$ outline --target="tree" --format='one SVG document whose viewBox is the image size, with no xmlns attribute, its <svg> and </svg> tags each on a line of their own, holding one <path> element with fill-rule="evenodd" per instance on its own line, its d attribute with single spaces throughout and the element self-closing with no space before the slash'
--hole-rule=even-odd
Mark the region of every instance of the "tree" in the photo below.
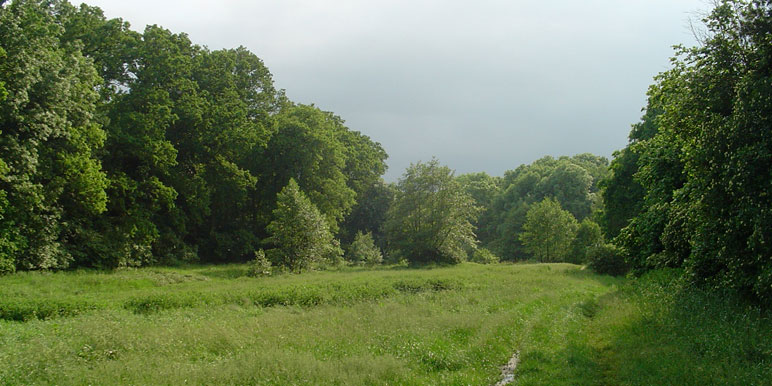
<svg viewBox="0 0 772 386">
<path fill-rule="evenodd" d="M 357 202 L 353 208 L 351 213 L 347 216 L 341 226 L 340 238 L 343 243 L 350 244 L 353 240 L 357 232 L 364 232 L 372 234 L 374 241 L 379 248 L 385 249 L 386 245 L 386 239 L 384 233 L 384 226 L 386 219 L 387 212 L 393 202 L 395 194 L 395 188 L 392 183 L 391 185 L 379 180 L 357 197 Z"/>
<path fill-rule="evenodd" d="M 64 29 L 56 13 L 61 2 L 16 1 L 0 7 L 0 50 L 5 55 L 0 63 L 0 80 L 5 98 L 0 106 L 0 159 L 4 164 L 0 186 L 7 202 L 4 212 L 0 240 L 5 253 L 12 253 L 15 266 L 25 269 L 67 268 L 78 256 L 83 240 L 90 232 L 92 218 L 105 210 L 107 180 L 96 155 L 105 142 L 105 133 L 94 118 L 100 80 L 91 62 L 81 54 L 81 44 L 66 41 L 63 37 Z"/>
<path fill-rule="evenodd" d="M 497 263 L 500 261 L 499 257 L 495 255 L 487 249 L 483 248 L 479 248 L 474 251 L 470 260 L 473 262 L 481 264 L 492 264 Z"/>
<path fill-rule="evenodd" d="M 397 191 L 394 203 L 388 212 L 385 226 L 389 247 L 395 253 L 413 263 L 439 262 L 457 263 L 466 259 L 467 251 L 477 244 L 473 223 L 480 209 L 474 205 L 474 199 L 464 192 L 454 177 L 454 173 L 447 166 L 441 166 L 435 158 L 431 162 L 411 164 L 397 184 Z"/>
<path fill-rule="evenodd" d="M 604 206 L 599 222 L 606 236 L 610 240 L 617 236 L 623 228 L 627 226 L 632 218 L 642 211 L 645 189 L 634 176 L 639 169 L 640 154 L 645 147 L 645 143 L 657 133 L 656 117 L 662 113 L 661 107 L 657 106 L 657 98 L 650 96 L 647 108 L 640 122 L 632 126 L 629 136 L 629 145 L 623 149 L 613 153 L 614 157 L 608 169 L 610 173 L 600 183 L 601 193 Z M 650 89 L 649 94 L 653 95 L 656 89 Z"/>
<path fill-rule="evenodd" d="M 650 88 L 648 112 L 657 113 L 654 127 L 634 127 L 632 135 L 650 138 L 631 148 L 639 156 L 633 176 L 644 190 L 644 201 L 641 210 L 632 216 L 615 240 L 634 268 L 640 270 L 666 266 L 684 267 L 688 277 L 695 282 L 715 287 L 735 289 L 751 297 L 768 302 L 772 297 L 772 238 L 769 231 L 772 227 L 772 201 L 769 171 L 772 167 L 772 135 L 769 128 L 772 124 L 772 43 L 772 6 L 768 0 L 724 0 L 705 18 L 706 34 L 700 45 L 692 48 L 679 47 L 671 69 L 657 76 L 655 85 Z"/>
<path fill-rule="evenodd" d="M 574 239 L 578 225 L 576 220 L 570 212 L 563 210 L 558 202 L 551 198 L 547 198 L 542 201 L 531 206 L 527 213 L 523 231 L 519 236 L 527 251 L 540 261 L 545 262 L 567 261 L 571 249 L 571 243 Z"/>
<path fill-rule="evenodd" d="M 600 226 L 596 223 L 588 219 L 582 220 L 577 229 L 575 237 L 571 244 L 571 251 L 569 255 L 568 261 L 577 264 L 586 263 L 587 259 L 588 250 L 603 243 L 603 238 Z"/>
<path fill-rule="evenodd" d="M 349 212 L 355 202 L 356 192 L 348 186 L 345 171 L 347 150 L 340 139 L 341 123 L 334 115 L 324 112 L 313 106 L 293 105 L 284 108 L 274 117 L 277 131 L 271 138 L 266 150 L 262 153 L 257 168 L 261 169 L 258 176 L 262 186 L 261 199 L 265 202 L 271 202 L 278 192 L 290 179 L 294 179 L 308 197 L 325 217 L 332 231 L 337 232 L 339 223 Z"/>
<path fill-rule="evenodd" d="M 383 257 L 381 252 L 375 244 L 371 232 L 365 233 L 357 232 L 353 241 L 349 247 L 346 254 L 347 260 L 355 264 L 362 264 L 373 265 L 383 263 Z"/>
<path fill-rule="evenodd" d="M 486 244 L 491 241 L 492 237 L 495 233 L 495 226 L 493 208 L 493 201 L 501 192 L 501 177 L 493 177 L 484 172 L 470 173 L 461 175 L 456 178 L 463 190 L 475 200 L 475 205 L 483 209 L 474 224 L 476 229 L 477 237 L 482 244 Z"/>
<path fill-rule="evenodd" d="M 266 227 L 270 235 L 266 242 L 276 247 L 268 251 L 269 258 L 274 265 L 281 265 L 293 272 L 299 272 L 310 268 L 316 264 L 326 261 L 332 261 L 340 257 L 342 252 L 331 232 L 328 224 L 323 216 L 300 189 L 294 179 L 290 179 L 288 185 L 277 195 L 276 208 L 273 212 L 274 220 Z"/>
<path fill-rule="evenodd" d="M 487 212 L 491 217 L 486 218 L 487 228 L 483 234 L 489 237 L 486 247 L 492 249 L 505 259 L 525 259 L 529 257 L 529 253 L 518 236 L 523 230 L 526 215 L 531 205 L 548 197 L 556 199 L 562 207 L 570 211 L 578 220 L 582 220 L 601 208 L 602 203 L 598 194 L 598 179 L 603 178 L 608 174 L 602 170 L 608 165 L 608 159 L 585 153 L 570 157 L 561 157 L 557 159 L 549 156 L 541 158 L 529 165 L 521 165 L 516 169 L 505 172 L 502 182 L 502 193 L 496 196 Z"/>
</svg>

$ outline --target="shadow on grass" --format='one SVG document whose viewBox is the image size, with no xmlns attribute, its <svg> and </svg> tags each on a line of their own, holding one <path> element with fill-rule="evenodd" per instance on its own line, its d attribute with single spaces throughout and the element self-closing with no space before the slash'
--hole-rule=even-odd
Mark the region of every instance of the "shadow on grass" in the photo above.
<svg viewBox="0 0 772 386">
<path fill-rule="evenodd" d="M 675 270 L 650 273 L 627 283 L 617 290 L 598 299 L 599 307 L 595 312 L 580 312 L 589 320 L 581 332 L 567 342 L 565 348 L 556 355 L 565 362 L 565 367 L 557 371 L 559 378 L 582 380 L 588 384 L 616 384 L 639 385 L 663 384 L 684 385 L 722 384 L 733 385 L 768 385 L 772 375 L 772 313 L 727 291 L 710 291 L 687 285 Z"/>
</svg>

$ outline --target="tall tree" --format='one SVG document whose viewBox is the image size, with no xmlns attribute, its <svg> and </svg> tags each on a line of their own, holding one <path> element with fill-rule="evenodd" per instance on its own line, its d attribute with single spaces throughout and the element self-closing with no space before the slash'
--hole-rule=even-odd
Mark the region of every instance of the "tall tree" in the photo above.
<svg viewBox="0 0 772 386">
<path fill-rule="evenodd" d="M 495 233 L 495 215 L 493 207 L 493 203 L 495 199 L 501 192 L 501 177 L 493 177 L 484 172 L 464 174 L 456 177 L 463 190 L 475 200 L 476 205 L 482 209 L 480 214 L 474 224 L 479 241 L 483 244 L 490 242 Z"/>
<path fill-rule="evenodd" d="M 658 104 L 660 100 L 656 97 L 657 91 L 654 87 L 649 90 L 649 102 L 641 121 L 633 126 L 629 136 L 629 143 L 627 147 L 614 153 L 614 158 L 609 167 L 610 174 L 600 182 L 604 208 L 600 218 L 600 224 L 609 240 L 615 238 L 622 229 L 628 225 L 631 219 L 642 211 L 645 189 L 634 175 L 638 172 L 640 155 L 645 149 L 647 141 L 654 137 L 657 132 L 656 117 L 663 112 Z"/>
<path fill-rule="evenodd" d="M 769 128 L 772 123 L 772 42 L 772 3 L 761 0 L 727 0 L 720 2 L 705 20 L 707 33 L 702 45 L 692 48 L 679 48 L 672 69 L 659 76 L 650 96 L 662 110 L 656 119 L 657 131 L 639 151 L 638 169 L 634 176 L 645 190 L 644 206 L 617 238 L 617 243 L 623 246 L 631 263 L 639 269 L 669 265 L 685 266 L 689 276 L 697 282 L 723 287 L 732 287 L 758 299 L 767 301 L 772 298 L 772 249 L 769 230 L 772 223 L 772 200 L 768 193 L 772 187 L 769 171 L 772 167 L 772 138 Z"/>
<path fill-rule="evenodd" d="M 341 226 L 340 239 L 345 244 L 350 244 L 358 232 L 371 233 L 375 243 L 382 249 L 386 249 L 386 238 L 384 232 L 384 225 L 386 221 L 387 213 L 394 199 L 396 192 L 393 184 L 388 184 L 380 180 L 358 196 L 357 201 L 351 212 L 345 219 Z"/>
<path fill-rule="evenodd" d="M 64 29 L 57 17 L 57 2 L 15 1 L 0 8 L 0 48 L 6 55 L 0 63 L 0 81 L 7 95 L 0 107 L 0 158 L 7 166 L 0 182 L 0 190 L 5 192 L 8 205 L 3 215 L 3 222 L 7 225 L 0 236 L 15 256 L 15 265 L 25 269 L 66 267 L 71 263 L 88 231 L 91 217 L 105 210 L 107 181 L 95 153 L 104 143 L 105 133 L 94 120 L 95 105 L 98 95 L 95 90 L 100 81 L 92 64 L 80 52 L 81 45 L 62 39 Z"/>
<path fill-rule="evenodd" d="M 454 173 L 447 166 L 441 166 L 435 158 L 427 163 L 411 164 L 397 184 L 397 192 L 394 203 L 388 212 L 385 227 L 390 249 L 395 253 L 413 263 L 436 262 L 458 263 L 466 259 L 467 250 L 474 248 L 477 242 L 473 223 L 480 209 L 474 205 L 474 199 L 465 193 L 454 177 Z"/>
<path fill-rule="evenodd" d="M 576 220 L 570 212 L 562 209 L 558 201 L 547 197 L 542 201 L 531 206 L 527 213 L 522 233 L 518 235 L 528 252 L 541 262 L 561 262 L 569 260 L 572 242 L 575 238 L 578 225 Z"/>
<path fill-rule="evenodd" d="M 293 178 L 309 198 L 325 217 L 334 233 L 338 231 L 338 224 L 350 210 L 355 202 L 356 192 L 348 186 L 345 172 L 346 162 L 346 149 L 340 139 L 340 120 L 329 114 L 324 112 L 313 106 L 298 105 L 285 107 L 275 118 L 277 132 L 270 139 L 267 149 L 260 158 L 260 178 L 263 191 L 261 199 L 265 202 L 272 202 L 275 195 Z M 268 213 L 264 213 L 264 219 L 268 218 Z"/>
<path fill-rule="evenodd" d="M 503 191 L 493 200 L 489 230 L 490 240 L 486 246 L 507 260 L 524 259 L 529 258 L 529 253 L 518 236 L 523 230 L 527 212 L 532 204 L 549 197 L 557 199 L 561 206 L 571 212 L 577 219 L 582 220 L 601 208 L 602 202 L 598 194 L 597 179 L 606 177 L 606 173 L 601 170 L 603 165 L 608 165 L 607 159 L 589 154 L 582 154 L 572 157 L 561 157 L 557 159 L 548 156 L 540 159 L 529 165 L 522 165 L 515 170 L 507 171 L 502 180 Z"/>
</svg>

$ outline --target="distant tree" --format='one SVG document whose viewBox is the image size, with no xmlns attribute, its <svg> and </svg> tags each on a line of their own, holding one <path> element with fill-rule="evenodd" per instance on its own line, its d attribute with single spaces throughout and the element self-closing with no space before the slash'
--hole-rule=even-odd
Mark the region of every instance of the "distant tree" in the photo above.
<svg viewBox="0 0 772 386">
<path fill-rule="evenodd" d="M 571 251 L 568 257 L 567 261 L 573 263 L 585 263 L 586 261 L 588 248 L 590 249 L 603 243 L 603 237 L 601 229 L 599 225 L 589 219 L 584 219 L 579 225 L 574 239 L 571 244 Z"/>
<path fill-rule="evenodd" d="M 527 251 L 540 261 L 545 262 L 553 262 L 566 261 L 571 250 L 571 243 L 574 239 L 578 225 L 576 220 L 570 212 L 563 210 L 557 200 L 547 198 L 542 201 L 531 206 L 527 213 L 523 231 L 519 236 Z"/>
<path fill-rule="evenodd" d="M 456 178 L 463 190 L 475 200 L 475 204 L 481 208 L 481 212 L 474 224 L 476 228 L 476 233 L 479 240 L 483 245 L 491 241 L 492 237 L 495 233 L 495 225 L 493 209 L 493 201 L 501 192 L 501 177 L 493 177 L 484 172 L 478 173 L 470 173 L 461 175 Z"/>
<path fill-rule="evenodd" d="M 564 159 L 544 178 L 540 181 L 536 187 L 537 195 L 543 197 L 552 197 L 558 201 L 563 209 L 567 210 L 576 218 L 583 219 L 590 215 L 592 209 L 593 199 L 590 192 L 593 180 L 590 174 L 584 168 Z"/>
<path fill-rule="evenodd" d="M 345 256 L 348 261 L 355 264 L 362 264 L 373 265 L 383 263 L 383 257 L 380 249 L 375 245 L 371 232 L 365 233 L 357 232 L 353 241 L 347 251 Z"/>
<path fill-rule="evenodd" d="M 597 273 L 617 276 L 625 274 L 629 271 L 629 266 L 625 261 L 622 250 L 613 244 L 602 243 L 592 247 L 587 250 L 587 261 L 588 267 Z"/>
<path fill-rule="evenodd" d="M 268 250 L 268 255 L 273 264 L 283 266 L 294 272 L 305 270 L 319 263 L 336 260 L 341 256 L 342 252 L 337 242 L 334 238 L 324 217 L 299 188 L 294 179 L 290 179 L 288 185 L 277 194 L 276 208 L 273 212 L 274 217 L 267 229 L 270 235 L 266 241 L 276 248 Z"/>
<path fill-rule="evenodd" d="M 397 184 L 397 191 L 395 201 L 388 213 L 385 227 L 390 249 L 400 256 L 413 263 L 438 262 L 457 263 L 466 259 L 467 251 L 477 244 L 473 223 L 479 211 L 474 203 L 474 199 L 463 191 L 448 167 L 439 165 L 438 160 L 434 159 L 427 163 L 411 164 Z"/>
<path fill-rule="evenodd" d="M 344 244 L 350 244 L 354 239 L 357 232 L 363 232 L 372 234 L 375 244 L 383 250 L 386 246 L 386 242 L 383 227 L 386 220 L 386 215 L 394 199 L 395 193 L 395 189 L 394 184 L 388 184 L 380 180 L 372 184 L 370 188 L 361 193 L 357 197 L 357 202 L 352 209 L 351 213 L 347 216 L 341 225 L 340 238 Z"/>
<path fill-rule="evenodd" d="M 518 236 L 523 230 L 526 215 L 531 205 L 548 197 L 556 199 L 562 207 L 570 212 L 579 220 L 591 216 L 593 212 L 601 209 L 602 203 L 598 190 L 598 179 L 606 176 L 607 159 L 589 154 L 580 154 L 573 157 L 561 157 L 556 159 L 548 156 L 535 161 L 529 165 L 522 165 L 514 170 L 507 171 L 502 179 L 501 192 L 494 199 L 481 224 L 484 228 L 482 234 L 487 238 L 484 245 L 494 251 L 505 260 L 524 259 L 529 258 L 529 253 Z"/>
</svg>

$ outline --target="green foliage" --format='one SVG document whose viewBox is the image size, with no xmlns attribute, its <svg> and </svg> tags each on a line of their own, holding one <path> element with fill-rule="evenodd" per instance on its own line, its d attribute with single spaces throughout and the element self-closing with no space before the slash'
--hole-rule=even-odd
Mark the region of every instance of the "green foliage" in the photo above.
<svg viewBox="0 0 772 386">
<path fill-rule="evenodd" d="M 573 263 L 580 264 L 585 263 L 587 260 L 588 250 L 603 243 L 603 237 L 602 232 L 598 224 L 588 219 L 584 219 L 578 226 L 575 237 L 571 244 L 571 250 L 568 261 Z"/>
<path fill-rule="evenodd" d="M 5 57 L 0 62 L 0 82 L 4 99 L 0 107 L 0 158 L 8 169 L 3 171 L 0 186 L 8 203 L 3 214 L 4 229 L 0 230 L 6 270 L 11 264 L 24 269 L 66 268 L 78 254 L 79 240 L 87 231 L 91 217 L 105 211 L 107 180 L 95 155 L 105 142 L 105 134 L 94 118 L 99 78 L 91 62 L 81 54 L 78 45 L 63 40 L 63 29 L 56 13 L 59 2 L 43 5 L 30 1 L 16 1 L 0 8 L 0 49 Z"/>
<path fill-rule="evenodd" d="M 243 47 L 213 51 L 193 44 L 187 35 L 152 25 L 137 33 L 123 19 L 107 19 L 100 8 L 83 5 L 76 7 L 64 0 L 44 1 L 14 0 L 0 7 L 0 127 L 0 270 L 64 268 L 71 265 L 110 268 L 187 262 L 199 260 L 220 262 L 248 260 L 264 238 L 278 191 L 293 177 L 321 211 L 334 232 L 357 199 L 363 198 L 385 170 L 386 151 L 370 138 L 345 127 L 341 118 L 311 106 L 296 106 L 274 88 L 272 78 L 263 61 Z"/>
<path fill-rule="evenodd" d="M 495 216 L 493 203 L 497 196 L 501 194 L 501 177 L 493 177 L 484 172 L 459 175 L 456 179 L 464 191 L 474 199 L 477 206 L 483 209 L 473 225 L 475 226 L 478 239 L 482 242 L 489 240 L 493 237 L 495 226 Z"/>
<path fill-rule="evenodd" d="M 386 246 L 386 238 L 383 230 L 386 219 L 387 212 L 393 202 L 395 194 L 395 188 L 393 184 L 387 184 L 381 180 L 375 183 L 368 189 L 358 195 L 357 202 L 353 208 L 351 213 L 346 217 L 344 222 L 341 227 L 340 237 L 342 242 L 350 244 L 357 233 L 361 231 L 371 233 L 376 245 L 383 250 Z"/>
<path fill-rule="evenodd" d="M 630 146 L 614 153 L 614 158 L 610 164 L 608 177 L 600 182 L 604 208 L 600 217 L 600 223 L 607 238 L 612 239 L 618 235 L 622 229 L 627 226 L 632 218 L 642 211 L 645 192 L 643 185 L 634 175 L 638 171 L 640 155 L 646 148 L 646 141 L 654 137 L 658 130 L 655 118 L 662 113 L 662 108 L 658 104 L 658 98 L 650 97 L 645 113 L 640 122 L 634 125 L 629 136 Z M 655 96 L 656 89 L 650 89 L 650 95 Z"/>
<path fill-rule="evenodd" d="M 255 258 L 248 263 L 248 270 L 247 275 L 253 277 L 263 276 L 267 276 L 271 275 L 272 271 L 272 267 L 271 262 L 267 259 L 264 250 L 260 249 L 255 252 Z"/>
<path fill-rule="evenodd" d="M 625 260 L 621 250 L 613 244 L 602 243 L 588 248 L 586 252 L 586 261 L 589 268 L 600 274 L 605 274 L 617 276 L 623 275 L 629 271 L 629 266 Z"/>
<path fill-rule="evenodd" d="M 346 130 L 340 119 L 313 106 L 298 105 L 285 108 L 275 118 L 277 131 L 268 144 L 268 150 L 263 155 L 260 178 L 263 185 L 265 199 L 268 201 L 293 178 L 311 201 L 325 217 L 332 231 L 337 232 L 339 223 L 350 210 L 355 202 L 356 192 L 349 187 L 344 172 L 346 165 L 346 149 L 340 139 L 341 133 Z"/>
<path fill-rule="evenodd" d="M 310 268 L 325 261 L 332 262 L 339 258 L 342 252 L 333 236 L 325 219 L 322 215 L 300 189 L 294 179 L 290 179 L 289 183 L 277 196 L 277 207 L 273 212 L 274 217 L 267 229 L 271 236 L 266 241 L 275 247 L 267 252 L 273 264 L 284 266 L 293 272 L 299 272 Z"/>
<path fill-rule="evenodd" d="M 375 265 L 383 263 L 383 257 L 381 251 L 375 244 L 371 232 L 365 233 L 357 232 L 353 241 L 350 245 L 346 252 L 346 259 L 350 262 L 357 264 Z"/>
<path fill-rule="evenodd" d="M 561 206 L 571 212 L 577 220 L 582 220 L 595 211 L 600 210 L 599 181 L 608 175 L 607 167 L 608 163 L 607 159 L 589 154 L 580 154 L 573 157 L 561 157 L 557 159 L 548 156 L 540 159 L 529 165 L 522 165 L 514 170 L 507 171 L 501 183 L 502 189 L 485 213 L 480 234 L 488 239 L 482 239 L 483 245 L 495 251 L 505 260 L 525 259 L 530 257 L 528 250 L 524 247 L 518 235 L 522 233 L 526 215 L 531 205 L 549 197 L 557 199 Z"/>
<path fill-rule="evenodd" d="M 444 263 L 458 263 L 466 259 L 467 250 L 475 246 L 477 242 L 475 237 L 473 223 L 480 209 L 474 205 L 474 199 L 464 192 L 453 176 L 453 172 L 447 166 L 442 166 L 434 159 L 427 163 L 411 164 L 397 184 L 397 191 L 394 203 L 388 211 L 385 227 L 390 249 L 396 254 L 413 263 L 439 262 Z"/>
<path fill-rule="evenodd" d="M 649 92 L 649 105 L 642 124 L 633 128 L 630 139 L 639 138 L 638 143 L 631 143 L 629 153 L 637 155 L 637 171 L 629 164 L 625 166 L 626 179 L 611 183 L 621 189 L 609 193 L 609 208 L 621 209 L 620 200 L 632 198 L 617 194 L 628 187 L 637 190 L 629 180 L 631 174 L 644 189 L 643 206 L 628 214 L 610 213 L 610 230 L 622 225 L 624 216 L 632 216 L 615 241 L 624 248 L 630 262 L 638 270 L 667 266 L 684 267 L 694 281 L 716 287 L 731 287 L 764 302 L 772 298 L 772 249 L 767 231 L 772 223 L 772 202 L 768 196 L 772 137 L 769 132 L 772 95 L 770 65 L 772 50 L 769 40 L 772 15 L 768 1 L 721 1 L 705 20 L 707 35 L 702 45 L 692 48 L 679 48 L 671 70 L 659 75 Z"/>
<path fill-rule="evenodd" d="M 483 248 L 479 248 L 474 251 L 470 260 L 470 261 L 481 264 L 494 264 L 500 262 L 500 258 L 487 249 Z"/>
<path fill-rule="evenodd" d="M 553 199 L 547 198 L 531 206 L 526 215 L 526 220 L 523 226 L 523 232 L 518 236 L 529 253 L 541 262 L 559 262 L 570 260 L 571 244 L 575 238 L 578 225 L 576 220 L 570 212 L 562 209 L 560 203 Z"/>
</svg>

